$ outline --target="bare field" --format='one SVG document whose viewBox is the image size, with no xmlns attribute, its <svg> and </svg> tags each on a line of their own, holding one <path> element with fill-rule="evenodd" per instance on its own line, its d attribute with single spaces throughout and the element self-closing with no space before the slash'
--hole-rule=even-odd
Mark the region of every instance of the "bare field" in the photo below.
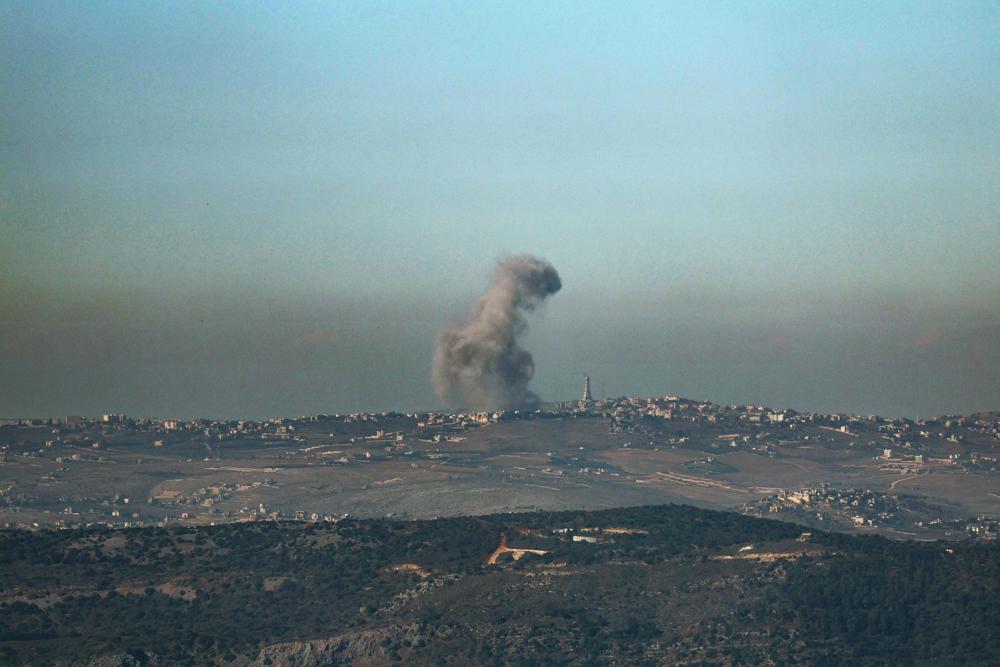
<svg viewBox="0 0 1000 667">
<path fill-rule="evenodd" d="M 37 456 L 10 454 L 0 468 L 0 483 L 9 501 L 0 511 L 0 521 L 13 525 L 39 525 L 120 522 L 143 524 L 166 521 L 200 523 L 251 520 L 270 517 L 392 516 L 414 518 L 541 509 L 594 509 L 618 506 L 680 502 L 728 510 L 777 492 L 824 484 L 922 496 L 973 514 L 1000 514 L 1000 477 L 984 474 L 963 474 L 939 463 L 924 468 L 920 476 L 885 469 L 870 449 L 853 448 L 852 433 L 813 429 L 807 433 L 815 440 L 782 444 L 769 453 L 751 450 L 717 427 L 700 432 L 683 422 L 659 435 L 614 432 L 607 419 L 568 417 L 511 421 L 448 431 L 433 431 L 399 420 L 406 429 L 387 433 L 374 427 L 347 429 L 344 433 L 317 428 L 297 433 L 295 439 L 246 439 L 217 443 L 183 441 L 160 443 L 137 437 L 110 438 L 95 450 L 69 442 Z M 684 444 L 666 444 L 682 437 Z"/>
<path fill-rule="evenodd" d="M 988 475 L 966 474 L 959 472 L 934 472 L 915 476 L 901 476 L 890 480 L 899 482 L 892 488 L 893 492 L 914 495 L 947 502 L 960 506 L 970 515 L 981 514 L 1000 516 L 1000 477 Z"/>
</svg>

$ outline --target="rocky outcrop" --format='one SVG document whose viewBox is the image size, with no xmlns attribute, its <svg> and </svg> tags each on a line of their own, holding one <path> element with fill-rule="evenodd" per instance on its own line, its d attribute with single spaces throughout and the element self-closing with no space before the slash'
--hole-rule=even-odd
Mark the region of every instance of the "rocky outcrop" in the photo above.
<svg viewBox="0 0 1000 667">
<path fill-rule="evenodd" d="M 160 663 L 155 654 L 148 654 L 142 651 L 130 651 L 122 653 L 100 656 L 92 658 L 85 662 L 77 663 L 81 667 L 159 667 Z"/>
<path fill-rule="evenodd" d="M 290 642 L 271 645 L 263 648 L 252 667 L 328 667 L 353 664 L 357 660 L 378 657 L 391 657 L 400 650 L 423 640 L 419 624 L 398 625 L 394 624 L 338 636 L 333 638 L 303 642 Z"/>
<path fill-rule="evenodd" d="M 387 616 L 399 612 L 405 605 L 437 588 L 453 583 L 462 578 L 457 574 L 448 574 L 446 575 L 430 578 L 422 581 L 414 587 L 403 591 L 398 594 L 385 606 L 378 610 L 378 615 Z"/>
</svg>

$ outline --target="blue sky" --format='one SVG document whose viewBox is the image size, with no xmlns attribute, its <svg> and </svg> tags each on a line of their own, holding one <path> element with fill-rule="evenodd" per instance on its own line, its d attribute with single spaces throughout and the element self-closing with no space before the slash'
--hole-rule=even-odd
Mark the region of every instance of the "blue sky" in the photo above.
<svg viewBox="0 0 1000 667">
<path fill-rule="evenodd" d="M 571 398 L 586 371 L 613 393 L 678 393 L 729 402 L 764 402 L 803 409 L 918 414 L 1000 407 L 1000 82 L 1000 4 L 982 3 L 541 3 L 535 8 L 513 3 L 3 3 L 0 14 L 0 306 L 7 322 L 0 334 L 0 413 L 11 416 L 102 412 L 252 416 L 434 406 L 426 373 L 435 330 L 484 287 L 492 261 L 506 251 L 543 255 L 561 271 L 564 287 L 535 322 L 527 344 L 538 362 L 536 389 L 546 398 Z"/>
</svg>

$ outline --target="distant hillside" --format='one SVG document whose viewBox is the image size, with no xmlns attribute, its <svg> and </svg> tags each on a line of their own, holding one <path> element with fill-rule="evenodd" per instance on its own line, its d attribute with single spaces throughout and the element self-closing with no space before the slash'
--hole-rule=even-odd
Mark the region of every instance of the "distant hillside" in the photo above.
<svg viewBox="0 0 1000 667">
<path fill-rule="evenodd" d="M 418 521 L 346 520 L 337 524 L 261 522 L 198 528 L 0 532 L 0 664 L 317 666 L 349 664 L 495 665 L 997 665 L 1000 659 L 1000 548 L 991 543 L 917 543 L 815 532 L 803 535 L 801 526 L 682 506 L 648 506 L 604 511 L 511 514 Z"/>
</svg>

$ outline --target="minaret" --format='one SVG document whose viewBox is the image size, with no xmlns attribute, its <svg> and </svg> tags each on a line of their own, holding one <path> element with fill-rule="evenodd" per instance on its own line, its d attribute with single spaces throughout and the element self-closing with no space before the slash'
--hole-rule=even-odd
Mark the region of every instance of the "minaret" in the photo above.
<svg viewBox="0 0 1000 667">
<path fill-rule="evenodd" d="M 588 402 L 592 401 L 591 387 L 590 382 L 590 377 L 585 375 L 585 381 L 583 393 L 582 402 Z"/>
</svg>

